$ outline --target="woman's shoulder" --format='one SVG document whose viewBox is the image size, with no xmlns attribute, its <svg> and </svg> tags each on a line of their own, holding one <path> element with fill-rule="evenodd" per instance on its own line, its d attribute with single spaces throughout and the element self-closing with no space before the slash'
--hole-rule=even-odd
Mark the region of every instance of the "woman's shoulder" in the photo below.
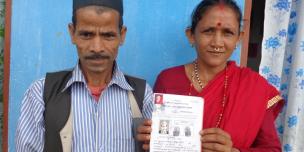
<svg viewBox="0 0 304 152">
<path fill-rule="evenodd" d="M 185 73 L 185 69 L 184 65 L 180 65 L 172 67 L 162 70 L 159 75 L 161 77 L 176 77 L 178 75 L 184 75 Z"/>
<path fill-rule="evenodd" d="M 165 69 L 162 71 L 160 73 L 157 78 L 154 86 L 154 90 L 155 92 L 164 93 L 183 94 L 184 94 L 185 90 L 187 90 L 190 81 L 189 80 L 187 77 L 185 69 L 185 65 L 178 65 L 180 66 L 176 66 Z"/>
<path fill-rule="evenodd" d="M 248 79 L 246 80 L 250 79 L 254 80 L 258 81 L 257 80 L 265 82 L 267 82 L 267 80 L 257 72 L 248 67 L 241 67 L 235 64 L 236 63 L 231 63 L 232 65 L 230 66 L 234 69 L 234 73 L 238 73 L 240 77 L 240 79 Z"/>
</svg>

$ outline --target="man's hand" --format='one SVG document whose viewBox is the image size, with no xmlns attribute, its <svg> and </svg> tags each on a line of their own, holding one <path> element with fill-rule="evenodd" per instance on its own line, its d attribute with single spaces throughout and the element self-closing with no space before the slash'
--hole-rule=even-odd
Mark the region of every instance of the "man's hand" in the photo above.
<svg viewBox="0 0 304 152">
<path fill-rule="evenodd" d="M 210 129 L 205 129 L 200 132 L 201 137 L 202 151 L 205 152 L 238 152 L 240 151 L 234 148 L 233 147 L 233 143 L 229 134 L 223 130 L 219 128 L 208 128 Z"/>
<path fill-rule="evenodd" d="M 149 119 L 145 119 L 147 120 L 144 120 L 142 124 L 137 128 L 137 134 L 136 138 L 137 140 L 142 142 L 144 143 L 142 148 L 145 150 L 149 150 L 150 135 L 152 130 L 151 125 L 152 125 L 152 121 Z"/>
</svg>

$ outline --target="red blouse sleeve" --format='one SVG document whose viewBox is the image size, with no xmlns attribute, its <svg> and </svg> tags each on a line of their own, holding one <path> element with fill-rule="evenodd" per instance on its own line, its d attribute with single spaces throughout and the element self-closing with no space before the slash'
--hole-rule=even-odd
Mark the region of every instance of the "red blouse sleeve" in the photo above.
<svg viewBox="0 0 304 152">
<path fill-rule="evenodd" d="M 242 152 L 281 152 L 281 144 L 277 134 L 276 129 L 274 123 L 275 117 L 274 112 L 274 108 L 269 108 L 271 109 L 268 109 L 265 115 L 262 125 L 256 138 L 252 146 L 252 148 L 248 148 L 244 149 L 240 148 L 238 149 Z"/>
<path fill-rule="evenodd" d="M 154 85 L 153 91 L 156 93 L 165 93 L 165 90 L 163 86 L 164 86 L 163 82 L 161 81 L 163 81 L 163 77 L 162 74 L 159 74 Z"/>
</svg>

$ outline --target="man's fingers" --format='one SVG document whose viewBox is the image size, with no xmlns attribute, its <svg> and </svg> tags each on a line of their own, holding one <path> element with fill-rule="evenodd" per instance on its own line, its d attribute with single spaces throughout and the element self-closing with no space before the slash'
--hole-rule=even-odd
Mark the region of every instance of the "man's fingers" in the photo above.
<svg viewBox="0 0 304 152">
<path fill-rule="evenodd" d="M 151 126 L 141 126 L 143 125 L 139 126 L 137 129 L 137 132 L 140 134 L 150 134 L 152 130 Z"/>
<path fill-rule="evenodd" d="M 150 134 L 137 134 L 136 137 L 137 140 L 142 141 L 150 141 Z"/>
<path fill-rule="evenodd" d="M 137 132 L 136 139 L 140 141 L 149 142 L 150 140 L 150 135 L 152 130 L 151 126 L 152 122 L 150 119 L 145 119 L 147 120 L 144 120 L 142 124 L 137 128 Z"/>
<path fill-rule="evenodd" d="M 142 148 L 145 150 L 149 150 L 149 143 L 145 144 L 147 143 L 143 144 Z"/>
<path fill-rule="evenodd" d="M 151 126 L 152 124 L 152 120 L 150 119 L 146 119 L 143 121 L 143 125 L 146 126 Z"/>
</svg>

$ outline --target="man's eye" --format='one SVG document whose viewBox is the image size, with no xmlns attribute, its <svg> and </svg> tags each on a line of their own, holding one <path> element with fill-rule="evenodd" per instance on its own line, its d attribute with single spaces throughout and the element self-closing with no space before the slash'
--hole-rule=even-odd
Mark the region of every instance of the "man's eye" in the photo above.
<svg viewBox="0 0 304 152">
<path fill-rule="evenodd" d="M 79 34 L 81 38 L 87 39 L 92 37 L 94 35 L 92 33 L 88 32 L 84 32 Z"/>
<path fill-rule="evenodd" d="M 107 37 L 112 38 L 110 37 L 115 37 L 115 35 L 111 33 L 107 33 L 109 34 L 106 34 L 103 36 Z"/>
<path fill-rule="evenodd" d="M 101 35 L 106 39 L 110 40 L 115 39 L 116 35 L 112 33 L 105 33 Z"/>
</svg>

